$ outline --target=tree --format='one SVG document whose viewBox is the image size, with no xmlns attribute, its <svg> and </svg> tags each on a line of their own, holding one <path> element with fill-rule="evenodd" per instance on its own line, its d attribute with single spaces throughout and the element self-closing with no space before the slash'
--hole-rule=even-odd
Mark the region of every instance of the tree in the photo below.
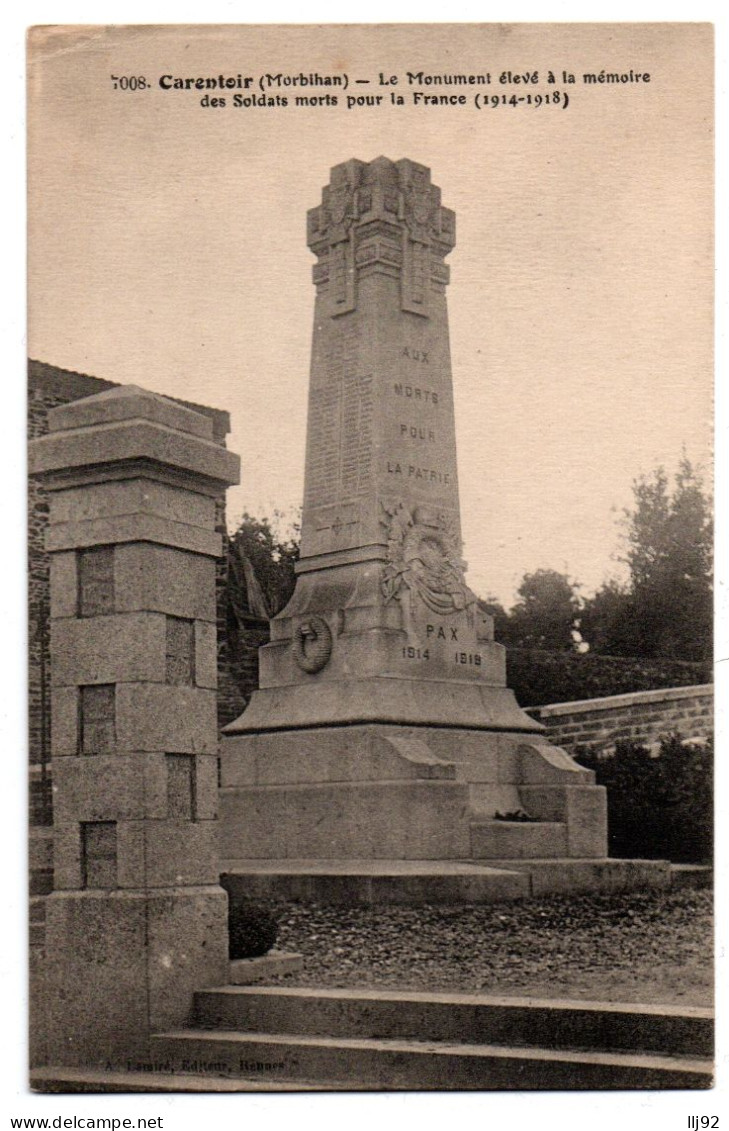
<svg viewBox="0 0 729 1131">
<path fill-rule="evenodd" d="M 295 584 L 295 565 L 299 557 L 299 521 L 289 519 L 280 512 L 275 511 L 273 521 L 266 517 L 260 518 L 244 513 L 238 527 L 229 540 L 229 573 L 230 585 L 237 593 L 232 594 L 239 608 L 247 609 L 250 614 L 263 619 L 275 616 L 291 598 Z"/>
<path fill-rule="evenodd" d="M 617 656 L 636 656 L 636 628 L 630 587 L 613 580 L 604 583 L 594 596 L 585 600 L 580 614 L 580 625 L 582 634 L 589 643 L 592 653 Z"/>
<path fill-rule="evenodd" d="M 494 622 L 493 626 L 495 639 L 499 642 L 503 642 L 508 636 L 509 617 L 502 605 L 495 597 L 490 595 L 485 599 L 479 599 L 478 604 L 480 609 L 492 617 Z"/>
<path fill-rule="evenodd" d="M 655 561 L 646 564 L 641 543 L 632 530 L 631 547 L 628 557 L 632 575 L 637 617 L 644 616 L 652 629 L 651 643 L 656 655 L 688 659 L 703 659 L 711 656 L 712 606 L 712 528 L 710 502 L 703 490 L 703 484 L 685 455 L 680 462 L 662 536 L 655 549 Z"/>
<path fill-rule="evenodd" d="M 711 657 L 712 599 L 712 526 L 711 505 L 699 474 L 684 454 L 680 462 L 671 492 L 665 470 L 658 466 L 651 475 L 633 481 L 634 507 L 624 511 L 626 550 L 623 560 L 631 573 L 628 589 L 607 585 L 584 608 L 583 624 L 594 632 L 591 642 L 596 649 L 612 654 L 699 661 Z"/>
<path fill-rule="evenodd" d="M 580 603 L 577 593 L 578 586 L 565 575 L 550 569 L 540 569 L 525 575 L 517 592 L 519 600 L 512 609 L 508 618 L 504 643 L 513 647 L 530 648 L 549 650 L 570 650 L 573 646 L 572 632 L 580 609 Z"/>
</svg>

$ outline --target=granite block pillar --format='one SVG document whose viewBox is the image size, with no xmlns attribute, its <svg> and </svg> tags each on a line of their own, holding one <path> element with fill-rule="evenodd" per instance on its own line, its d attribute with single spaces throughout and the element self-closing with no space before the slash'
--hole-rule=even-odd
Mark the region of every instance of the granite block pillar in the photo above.
<svg viewBox="0 0 729 1131">
<path fill-rule="evenodd" d="M 238 458 L 212 441 L 212 423 L 204 416 L 136 387 L 122 387 L 51 410 L 48 435 L 30 445 L 30 466 L 49 492 L 50 514 L 47 548 L 51 556 L 51 671 L 53 706 L 54 892 L 48 899 L 46 936 L 48 1005 L 48 1063 L 121 1066 L 144 1053 L 152 1031 L 185 1023 L 195 988 L 226 980 L 227 968 L 227 897 L 218 884 L 215 563 L 222 550 L 214 528 L 215 496 L 238 479 Z"/>
</svg>

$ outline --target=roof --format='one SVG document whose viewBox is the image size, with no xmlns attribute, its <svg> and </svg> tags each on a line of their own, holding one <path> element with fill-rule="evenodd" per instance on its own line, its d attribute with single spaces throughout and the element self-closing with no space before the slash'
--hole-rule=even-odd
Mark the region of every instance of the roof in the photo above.
<svg viewBox="0 0 729 1131">
<path fill-rule="evenodd" d="M 30 393 L 34 391 L 46 392 L 60 398 L 66 402 L 77 400 L 120 387 L 120 383 L 65 369 L 38 360 L 28 359 L 28 385 Z M 224 443 L 226 435 L 230 432 L 230 415 L 227 411 L 176 398 L 167 398 L 212 419 L 214 439 L 220 443 Z"/>
</svg>

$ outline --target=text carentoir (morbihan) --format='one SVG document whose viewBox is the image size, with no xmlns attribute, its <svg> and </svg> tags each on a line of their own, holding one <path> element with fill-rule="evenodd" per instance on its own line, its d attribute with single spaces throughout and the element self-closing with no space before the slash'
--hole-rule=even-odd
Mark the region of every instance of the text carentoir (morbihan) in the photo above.
<svg viewBox="0 0 729 1131">
<path fill-rule="evenodd" d="M 452 72 L 433 73 L 415 69 L 397 73 L 382 69 L 373 77 L 351 76 L 346 72 L 323 73 L 318 71 L 290 73 L 273 69 L 255 75 L 225 72 L 194 76 L 164 73 L 153 80 L 144 75 L 111 75 L 112 89 L 134 93 L 156 91 L 197 96 L 197 103 L 204 108 L 275 109 L 341 108 L 350 111 L 410 106 L 427 109 L 441 107 L 472 107 L 479 110 L 503 107 L 551 106 L 567 109 L 573 97 L 573 88 L 639 87 L 651 83 L 653 76 L 637 64 L 627 68 L 606 68 L 577 72 L 565 68 L 535 69 L 519 67 L 470 73 Z"/>
</svg>

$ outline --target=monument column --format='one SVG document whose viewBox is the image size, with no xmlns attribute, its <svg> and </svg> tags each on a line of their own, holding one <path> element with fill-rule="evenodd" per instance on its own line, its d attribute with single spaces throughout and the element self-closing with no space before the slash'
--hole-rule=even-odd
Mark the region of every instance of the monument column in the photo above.
<svg viewBox="0 0 729 1131">
<path fill-rule="evenodd" d="M 272 621 L 271 644 L 260 651 L 260 691 L 228 733 L 306 725 L 388 720 L 417 725 L 501 726 L 538 734 L 541 727 L 519 710 L 505 683 L 504 649 L 493 641 L 492 618 L 482 612 L 466 582 L 462 554 L 453 396 L 446 302 L 449 269 L 443 260 L 455 245 L 455 215 L 443 205 L 427 168 L 409 160 L 394 162 L 382 157 L 368 163 L 353 160 L 334 168 L 320 206 L 307 213 L 308 244 L 317 257 L 313 272 L 316 294 L 309 397 L 304 503 L 297 589 L 287 608 Z"/>
<path fill-rule="evenodd" d="M 368 163 L 354 159 L 333 168 L 320 205 L 307 213 L 307 240 L 318 260 L 313 269 L 316 297 L 310 378 L 301 554 L 293 599 L 271 623 L 271 642 L 259 651 L 260 688 L 241 717 L 226 728 L 222 754 L 222 849 L 224 858 L 315 856 L 439 858 L 471 855 L 473 820 L 520 808 L 519 784 L 562 780 L 585 785 L 590 776 L 541 737 L 543 728 L 521 710 L 506 683 L 504 647 L 494 642 L 492 618 L 483 612 L 467 584 L 462 553 L 453 397 L 446 302 L 449 269 L 444 260 L 455 245 L 455 219 L 423 164 L 380 157 Z"/>
<path fill-rule="evenodd" d="M 214 526 L 215 496 L 238 479 L 238 458 L 212 441 L 211 421 L 179 404 L 134 387 L 122 387 L 50 411 L 48 435 L 30 445 L 31 472 L 43 477 L 50 503 L 52 738 L 54 797 L 54 893 L 47 898 L 48 1062 L 125 1067 L 125 1057 L 141 1055 L 150 1032 L 185 1022 L 195 988 L 227 980 L 227 899 L 218 882 L 215 561 L 222 549 Z"/>
</svg>

